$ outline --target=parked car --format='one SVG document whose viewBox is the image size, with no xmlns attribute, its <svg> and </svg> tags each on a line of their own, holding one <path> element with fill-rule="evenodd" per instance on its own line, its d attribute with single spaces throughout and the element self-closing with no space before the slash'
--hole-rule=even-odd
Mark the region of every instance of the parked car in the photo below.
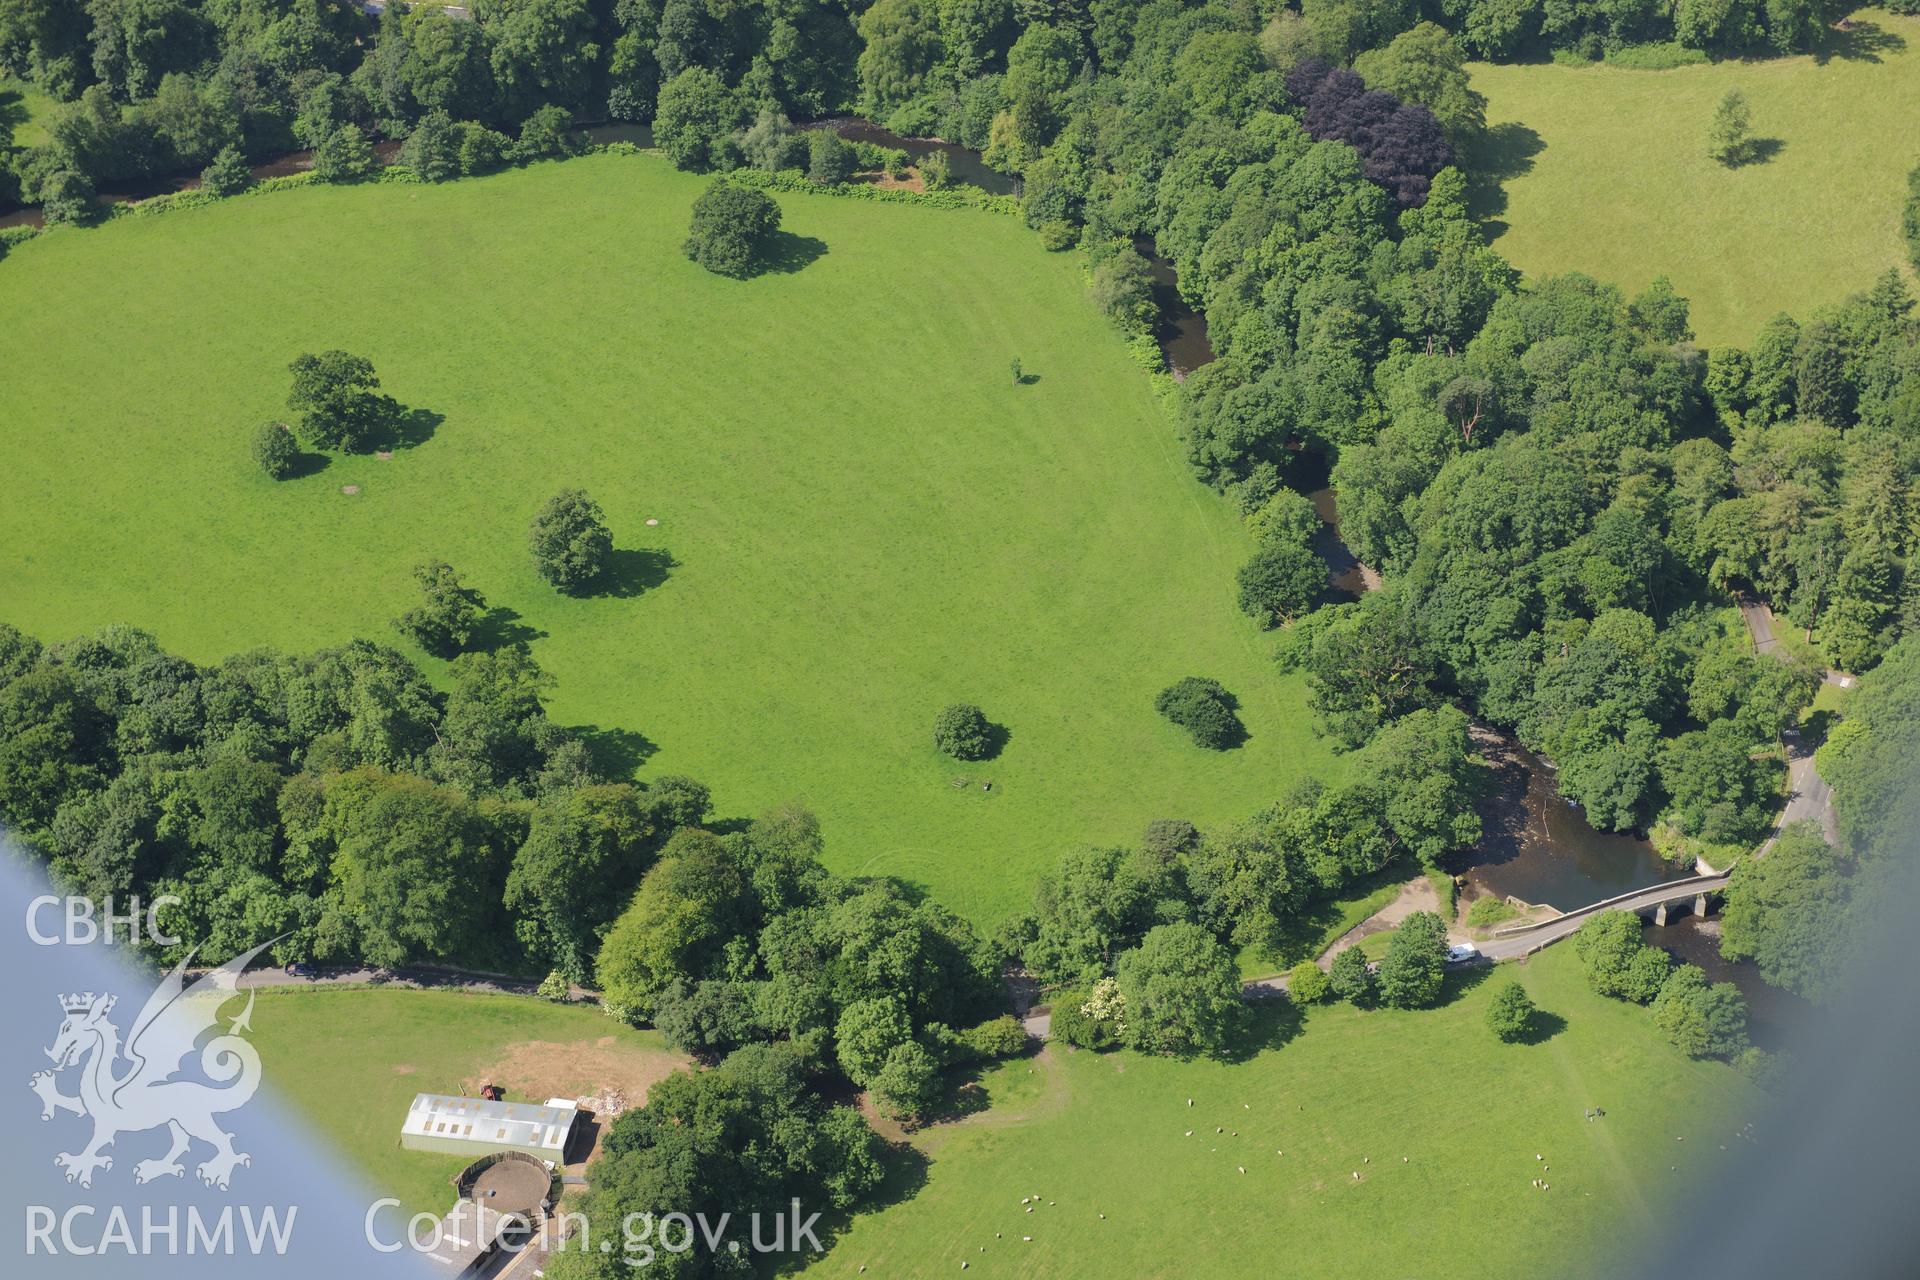
<svg viewBox="0 0 1920 1280">
<path fill-rule="evenodd" d="M 1447 954 L 1447 962 L 1451 964 L 1460 964 L 1469 962 L 1481 957 L 1477 947 L 1467 943 L 1458 943 L 1450 947 Z"/>
</svg>

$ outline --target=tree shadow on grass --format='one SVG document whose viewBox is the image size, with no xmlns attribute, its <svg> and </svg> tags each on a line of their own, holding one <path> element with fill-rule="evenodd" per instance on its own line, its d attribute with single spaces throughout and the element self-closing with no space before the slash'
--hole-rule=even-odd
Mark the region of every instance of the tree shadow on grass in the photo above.
<svg viewBox="0 0 1920 1280">
<path fill-rule="evenodd" d="M 1238 705 L 1236 700 L 1231 718 L 1231 724 L 1218 743 L 1206 744 L 1208 749 L 1222 752 L 1237 750 L 1250 740 L 1251 735 L 1238 714 Z"/>
<path fill-rule="evenodd" d="M 1739 167 L 1748 167 L 1766 164 L 1778 156 L 1784 149 L 1784 140 L 1777 138 L 1768 137 L 1750 139 Z"/>
<path fill-rule="evenodd" d="M 593 584 L 592 593 L 621 598 L 636 597 L 663 584 L 677 563 L 667 550 L 654 548 L 636 548 L 612 550 L 607 568 Z"/>
<path fill-rule="evenodd" d="M 1839 722 L 1838 714 L 1830 709 L 1823 708 L 1809 712 L 1806 720 L 1801 727 L 1801 735 L 1804 743 L 1810 748 L 1815 748 L 1824 743 L 1833 726 Z"/>
<path fill-rule="evenodd" d="M 505 647 L 528 644 L 547 637 L 547 632 L 523 623 L 520 614 L 510 607 L 494 606 L 483 614 L 469 638 L 468 649 L 490 652 Z"/>
<path fill-rule="evenodd" d="M 391 437 L 395 448 L 413 448 L 431 439 L 437 429 L 445 420 L 444 415 L 424 408 L 407 408 L 402 406 L 391 421 Z"/>
<path fill-rule="evenodd" d="M 1567 1027 L 1567 1021 L 1564 1017 L 1548 1011 L 1536 1009 L 1530 1019 L 1525 1032 L 1517 1043 L 1528 1045 L 1537 1045 L 1549 1041 Z"/>
<path fill-rule="evenodd" d="M 1816 63 L 1823 65 L 1831 59 L 1877 63 L 1883 61 L 1884 55 L 1903 53 L 1907 46 L 1905 38 L 1896 32 L 1890 31 L 1871 21 L 1861 20 L 1847 20 L 1825 28 L 1811 52 Z"/>
<path fill-rule="evenodd" d="M 1506 231 L 1508 225 L 1496 219 L 1509 207 L 1505 184 L 1532 171 L 1536 157 L 1545 150 L 1545 142 L 1535 130 L 1519 122 L 1505 122 L 1487 129 L 1472 147 L 1469 160 L 1467 201 L 1470 214 L 1484 223 L 1489 240 Z"/>
<path fill-rule="evenodd" d="M 627 779 L 658 750 L 658 745 L 638 731 L 621 728 L 602 728 L 598 726 L 578 726 L 573 729 L 585 744 L 597 770 L 608 778 Z"/>
<path fill-rule="evenodd" d="M 996 722 L 988 721 L 986 727 L 986 745 L 984 753 L 976 760 L 967 763 L 979 764 L 989 762 L 999 757 L 1011 739 L 1011 730 L 1006 726 Z"/>
<path fill-rule="evenodd" d="M 1434 1007 L 1444 1007 L 1454 1003 L 1492 976 L 1494 969 L 1493 965 L 1481 963 L 1450 967 L 1443 975 L 1441 994 Z"/>
<path fill-rule="evenodd" d="M 1221 1062 L 1236 1063 L 1248 1061 L 1262 1052 L 1283 1047 L 1300 1033 L 1304 1025 L 1304 1016 L 1299 1006 L 1290 998 L 1275 996 L 1246 1004 L 1219 1055 Z"/>
<path fill-rule="evenodd" d="M 295 455 L 285 479 L 291 480 L 304 478 L 320 474 L 331 465 L 332 458 L 325 454 L 310 452 L 302 450 Z"/>
<path fill-rule="evenodd" d="M 10 133 L 29 122 L 30 114 L 25 103 L 24 95 L 19 90 L 0 90 L 0 129 Z"/>
<path fill-rule="evenodd" d="M 818 239 L 779 230 L 769 237 L 756 255 L 755 262 L 758 273 L 783 274 L 796 273 L 826 255 L 828 248 L 825 242 Z"/>
</svg>

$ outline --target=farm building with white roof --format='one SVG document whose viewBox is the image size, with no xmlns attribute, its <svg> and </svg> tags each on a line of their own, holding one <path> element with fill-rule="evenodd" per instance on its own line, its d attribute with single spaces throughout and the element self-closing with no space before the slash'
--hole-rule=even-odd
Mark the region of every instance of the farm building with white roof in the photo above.
<svg viewBox="0 0 1920 1280">
<path fill-rule="evenodd" d="M 406 1149 L 460 1155 L 476 1155 L 503 1150 L 518 1151 L 559 1164 L 565 1162 L 566 1150 L 580 1112 L 570 1100 L 554 1099 L 544 1106 L 423 1093 L 415 1095 L 401 1130 L 401 1146 Z"/>
</svg>

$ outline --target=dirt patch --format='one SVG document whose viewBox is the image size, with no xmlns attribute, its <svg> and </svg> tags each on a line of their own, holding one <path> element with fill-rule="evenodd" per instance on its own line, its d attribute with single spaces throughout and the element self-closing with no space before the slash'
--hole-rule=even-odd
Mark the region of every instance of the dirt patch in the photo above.
<svg viewBox="0 0 1920 1280">
<path fill-rule="evenodd" d="M 886 190 L 903 190 L 924 193 L 926 188 L 917 168 L 910 168 L 908 176 L 901 178 L 895 178 L 883 172 L 876 171 L 856 175 L 861 182 Z"/>
<path fill-rule="evenodd" d="M 550 1096 L 575 1099 L 594 1116 L 568 1170 L 577 1172 L 599 1155 L 600 1140 L 613 1118 L 624 1111 L 644 1104 L 650 1086 L 691 1062 L 683 1055 L 621 1043 L 620 1037 L 608 1035 L 589 1042 L 526 1041 L 506 1046 L 500 1058 L 461 1082 L 464 1095 L 477 1097 L 483 1084 L 503 1086 L 509 1101 L 545 1102 Z"/>
<path fill-rule="evenodd" d="M 1403 884 L 1397 897 L 1367 919 L 1337 938 L 1318 959 L 1324 965 L 1337 953 L 1357 944 L 1365 937 L 1395 928 L 1415 912 L 1424 911 L 1438 913 L 1439 903 L 1433 885 L 1423 874 Z"/>
<path fill-rule="evenodd" d="M 395 1063 L 392 1068 L 392 1073 L 398 1076 L 403 1076 L 415 1074 L 418 1069 L 414 1064 L 408 1063 Z"/>
<path fill-rule="evenodd" d="M 688 1064 L 688 1058 L 668 1052 L 622 1044 L 617 1036 L 605 1036 L 591 1043 L 530 1041 L 507 1046 L 498 1060 L 485 1066 L 462 1083 L 469 1096 L 477 1096 L 480 1086 L 489 1082 L 505 1087 L 509 1099 L 543 1102 L 550 1097 L 584 1098 L 617 1095 L 627 1108 L 642 1105 L 652 1084 Z"/>
</svg>

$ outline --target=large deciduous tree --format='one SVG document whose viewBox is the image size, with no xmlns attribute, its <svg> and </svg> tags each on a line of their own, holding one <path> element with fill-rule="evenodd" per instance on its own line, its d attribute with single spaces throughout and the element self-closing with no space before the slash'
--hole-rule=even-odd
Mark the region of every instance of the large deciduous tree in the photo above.
<svg viewBox="0 0 1920 1280">
<path fill-rule="evenodd" d="M 688 237 L 682 247 L 686 256 L 713 273 L 741 279 L 755 273 L 761 255 L 780 226 L 781 208 L 768 194 L 722 178 L 714 181 L 694 202 Z"/>
<path fill-rule="evenodd" d="M 1117 986 L 1127 1005 L 1126 1037 L 1129 1044 L 1146 1052 L 1180 1055 L 1215 1052 L 1225 1047 L 1241 1012 L 1239 971 L 1231 953 L 1205 930 L 1188 922 L 1159 925 L 1147 933 L 1137 948 L 1122 955 L 1117 966 Z"/>
<path fill-rule="evenodd" d="M 612 539 L 601 507 L 583 489 L 569 488 L 558 491 L 544 504 L 529 527 L 528 539 L 536 570 L 549 583 L 565 592 L 576 593 L 591 587 L 606 571 L 612 560 Z"/>
</svg>

